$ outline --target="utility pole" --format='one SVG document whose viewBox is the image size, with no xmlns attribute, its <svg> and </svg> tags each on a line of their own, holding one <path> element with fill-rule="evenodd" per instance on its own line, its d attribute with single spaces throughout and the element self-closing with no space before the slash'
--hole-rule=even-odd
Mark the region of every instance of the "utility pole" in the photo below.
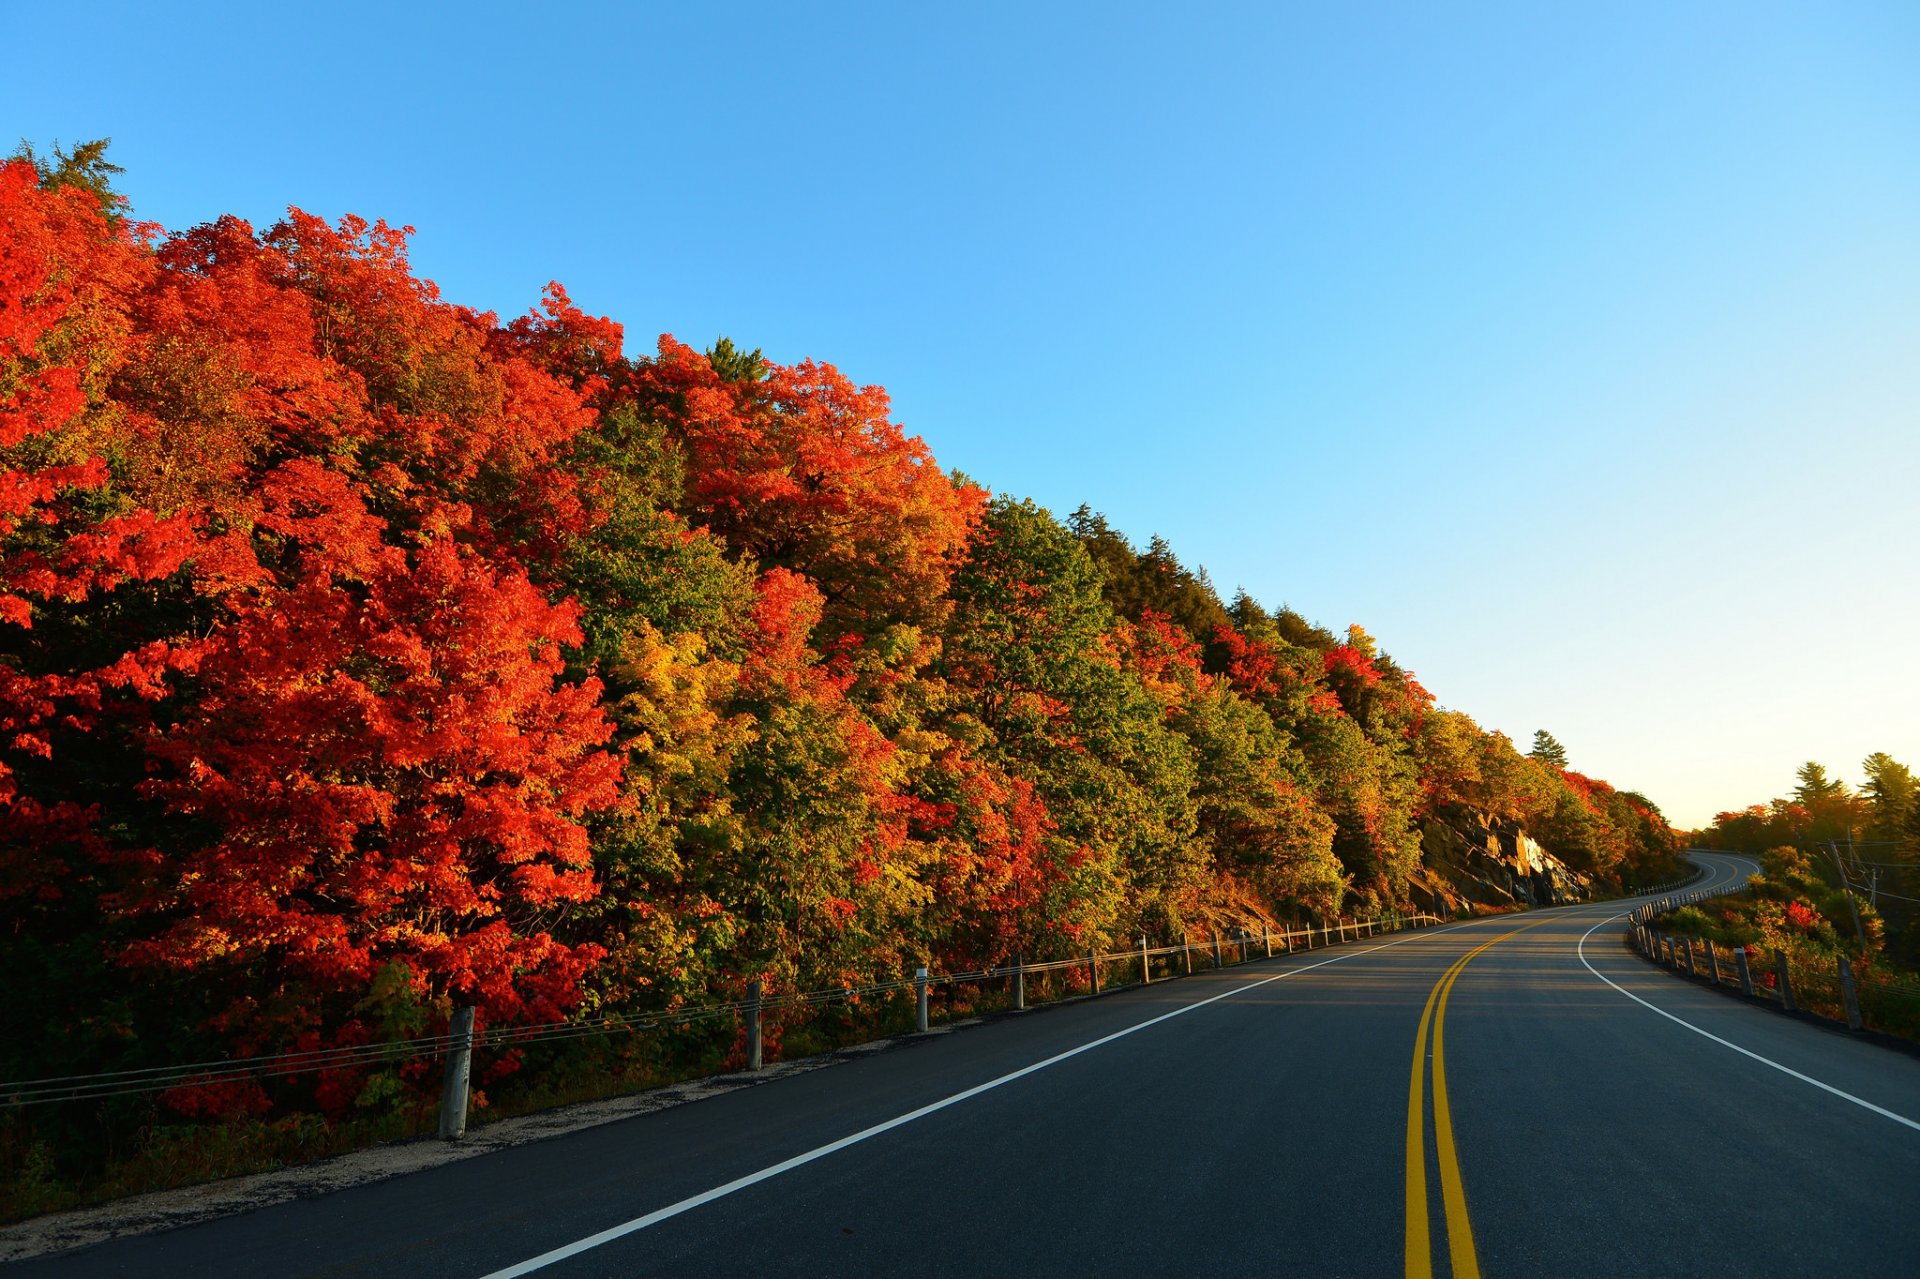
<svg viewBox="0 0 1920 1279">
<path fill-rule="evenodd" d="M 1863 957 L 1868 953 L 1868 945 L 1854 895 L 1851 881 L 1839 856 L 1836 841 L 1828 840 L 1828 847 L 1847 898 Z"/>
</svg>

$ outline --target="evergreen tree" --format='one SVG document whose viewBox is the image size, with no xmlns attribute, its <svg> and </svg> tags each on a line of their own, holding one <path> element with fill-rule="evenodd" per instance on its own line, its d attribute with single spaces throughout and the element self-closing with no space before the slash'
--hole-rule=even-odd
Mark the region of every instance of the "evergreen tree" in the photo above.
<svg viewBox="0 0 1920 1279">
<path fill-rule="evenodd" d="M 768 374 L 767 363 L 760 348 L 748 352 L 736 347 L 728 337 L 722 336 L 706 353 L 709 364 L 718 376 L 728 382 L 757 382 L 765 380 Z"/>
<path fill-rule="evenodd" d="M 1118 616 L 1137 623 L 1149 612 L 1166 616 L 1201 644 L 1211 642 L 1218 628 L 1232 622 L 1204 569 L 1190 571 L 1182 564 L 1165 538 L 1154 534 L 1146 551 L 1139 551 L 1100 514 L 1083 504 L 1067 519 L 1067 526 L 1104 577 L 1102 592 L 1108 604 Z"/>
<path fill-rule="evenodd" d="M 51 161 L 37 154 L 30 143 L 23 140 L 11 158 L 32 164 L 45 190 L 73 187 L 88 191 L 100 202 L 101 210 L 110 222 L 117 222 L 126 202 L 112 187 L 112 176 L 124 172 L 123 168 L 106 160 L 105 153 L 111 142 L 109 137 L 77 144 L 70 153 L 55 140 Z"/>
<path fill-rule="evenodd" d="M 1874 752 L 1862 763 L 1867 778 L 1862 792 L 1871 804 L 1872 818 L 1870 829 L 1875 838 L 1892 840 L 1898 838 L 1916 808 L 1916 798 L 1920 796 L 1920 784 L 1907 766 L 1896 761 L 1884 752 Z"/>
<path fill-rule="evenodd" d="M 1809 761 L 1795 771 L 1799 784 L 1793 793 L 1798 802 L 1811 807 L 1824 800 L 1842 797 L 1849 791 L 1844 780 L 1829 777 L 1823 765 L 1814 761 Z"/>
<path fill-rule="evenodd" d="M 1568 757 L 1564 748 L 1549 731 L 1542 729 L 1536 731 L 1529 757 L 1565 770 L 1568 765 Z"/>
</svg>

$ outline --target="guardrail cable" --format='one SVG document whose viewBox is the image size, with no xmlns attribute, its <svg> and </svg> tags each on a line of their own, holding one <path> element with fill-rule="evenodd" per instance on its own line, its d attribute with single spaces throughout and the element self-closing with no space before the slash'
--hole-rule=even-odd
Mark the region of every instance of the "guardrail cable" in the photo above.
<svg viewBox="0 0 1920 1279">
<path fill-rule="evenodd" d="M 741 1015 L 753 1008 L 763 1013 L 824 1006 L 913 991 L 924 981 L 928 987 L 959 985 L 1087 968 L 1088 964 L 1140 963 L 1144 951 L 1133 949 L 1064 958 L 769 995 L 758 1000 L 736 999 L 642 1014 L 610 1014 L 552 1022 L 482 1027 L 468 1037 L 446 1033 L 379 1042 L 206 1061 L 0 1082 L 0 1109 L 63 1101 L 96 1100 L 259 1079 L 283 1078 L 441 1055 L 456 1047 L 509 1049 L 589 1037 L 674 1029 Z M 1212 958 L 1216 943 L 1222 952 L 1262 944 L 1279 944 L 1290 949 L 1315 937 L 1359 940 L 1384 930 L 1442 922 L 1436 915 L 1416 914 L 1390 921 L 1374 920 L 1279 932 L 1251 933 L 1145 948 L 1146 958 L 1199 954 Z"/>
</svg>

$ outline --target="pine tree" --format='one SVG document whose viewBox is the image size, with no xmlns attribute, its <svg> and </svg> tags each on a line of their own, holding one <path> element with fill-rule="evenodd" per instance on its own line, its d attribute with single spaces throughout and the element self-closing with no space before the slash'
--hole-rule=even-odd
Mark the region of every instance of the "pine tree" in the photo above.
<svg viewBox="0 0 1920 1279">
<path fill-rule="evenodd" d="M 117 222 L 125 207 L 125 199 L 112 189 L 112 176 L 124 172 L 123 168 L 108 161 L 104 156 L 111 142 L 111 138 L 101 138 L 78 144 L 69 152 L 55 140 L 53 160 L 37 155 L 30 143 L 23 140 L 11 158 L 32 164 L 45 190 L 73 187 L 89 191 L 100 202 L 101 212 L 112 222 Z"/>
<path fill-rule="evenodd" d="M 1568 765 L 1568 757 L 1564 748 L 1549 731 L 1542 729 L 1536 731 L 1529 757 L 1550 764 L 1557 768 L 1565 769 Z"/>
<path fill-rule="evenodd" d="M 1874 752 L 1862 764 L 1867 778 L 1861 792 L 1872 805 L 1872 832 L 1875 838 L 1897 839 L 1916 808 L 1916 798 L 1920 796 L 1920 784 L 1907 766 L 1896 761 L 1884 752 Z"/>
<path fill-rule="evenodd" d="M 1799 784 L 1795 789 L 1794 796 L 1800 803 L 1811 806 L 1822 800 L 1844 796 L 1848 790 L 1846 783 L 1841 779 L 1829 778 L 1824 766 L 1814 761 L 1809 761 L 1795 771 Z"/>
</svg>

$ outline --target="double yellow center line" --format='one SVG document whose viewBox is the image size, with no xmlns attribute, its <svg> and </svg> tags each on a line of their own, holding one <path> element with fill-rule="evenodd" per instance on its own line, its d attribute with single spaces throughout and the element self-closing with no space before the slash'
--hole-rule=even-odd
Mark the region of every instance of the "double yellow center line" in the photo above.
<svg viewBox="0 0 1920 1279">
<path fill-rule="evenodd" d="M 1413 1055 L 1406 1136 L 1405 1267 L 1406 1279 L 1432 1279 L 1431 1231 L 1429 1219 L 1424 1109 L 1427 1048 L 1431 1030 L 1434 1128 L 1452 1279 L 1479 1279 L 1480 1274 L 1454 1142 L 1446 1083 L 1444 1051 L 1444 1022 L 1451 991 L 1459 975 L 1474 958 L 1502 941 L 1548 921 L 1541 921 L 1499 936 L 1466 953 L 1446 971 L 1429 995 L 1419 1023 Z"/>
</svg>

